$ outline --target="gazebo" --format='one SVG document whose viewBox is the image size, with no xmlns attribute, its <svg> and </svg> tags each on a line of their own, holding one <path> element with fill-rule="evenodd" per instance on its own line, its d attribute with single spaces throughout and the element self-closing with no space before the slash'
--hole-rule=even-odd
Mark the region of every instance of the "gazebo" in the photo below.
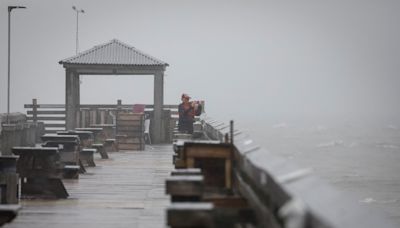
<svg viewBox="0 0 400 228">
<path fill-rule="evenodd" d="M 154 109 L 153 128 L 154 132 L 152 140 L 157 143 L 162 141 L 162 125 L 163 97 L 164 73 L 168 64 L 149 55 L 142 52 L 135 48 L 115 39 L 107 43 L 95 46 L 89 50 L 79 53 L 72 57 L 59 61 L 59 64 L 62 64 L 66 71 L 66 91 L 65 89 L 66 127 L 67 130 L 74 129 L 77 125 L 77 115 L 80 105 L 80 75 L 150 75 L 154 76 Z"/>
</svg>

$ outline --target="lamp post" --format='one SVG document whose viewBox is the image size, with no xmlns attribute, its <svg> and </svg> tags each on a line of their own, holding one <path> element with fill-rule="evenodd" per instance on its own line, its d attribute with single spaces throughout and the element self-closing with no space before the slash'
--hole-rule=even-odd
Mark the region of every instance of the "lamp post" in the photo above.
<svg viewBox="0 0 400 228">
<path fill-rule="evenodd" d="M 74 5 L 72 8 L 76 13 L 76 55 L 78 52 L 79 43 L 78 36 L 78 29 L 79 23 L 78 25 L 79 19 L 79 13 L 84 13 L 86 12 L 82 9 L 80 9 L 78 10 Z"/>
<path fill-rule="evenodd" d="M 7 119 L 7 124 L 9 124 L 10 105 L 10 27 L 11 21 L 10 23 L 11 15 L 11 11 L 14 9 L 22 9 L 27 7 L 21 6 L 8 6 L 8 78 L 7 97 L 7 116 L 6 121 Z"/>
</svg>

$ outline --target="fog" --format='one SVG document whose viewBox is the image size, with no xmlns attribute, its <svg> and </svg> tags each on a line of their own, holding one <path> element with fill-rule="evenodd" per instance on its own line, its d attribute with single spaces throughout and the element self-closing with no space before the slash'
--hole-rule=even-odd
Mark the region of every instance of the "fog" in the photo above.
<svg viewBox="0 0 400 228">
<path fill-rule="evenodd" d="M 400 2 L 395 0 L 309 1 L 182 1 L 175 0 L 115 1 L 84 0 L 80 1 L 51 0 L 31 1 L 1 0 L 0 5 L 0 91 L 0 112 L 6 112 L 7 80 L 7 5 L 25 5 L 27 9 L 12 10 L 11 67 L 11 111 L 23 111 L 23 104 L 30 103 L 32 98 L 37 98 L 40 103 L 64 103 L 65 81 L 65 71 L 58 61 L 75 55 L 75 37 L 76 15 L 71 6 L 82 8 L 87 12 L 79 16 L 79 50 L 83 51 L 116 38 L 170 64 L 166 71 L 165 84 L 165 103 L 178 103 L 181 92 L 189 93 L 193 98 L 206 101 L 206 110 L 211 116 L 224 121 L 234 119 L 242 123 L 258 121 L 273 123 L 288 121 L 314 121 L 318 122 L 352 120 L 369 122 L 374 121 L 390 124 L 399 122 L 400 68 L 400 31 L 399 22 Z M 106 77 L 84 76 L 82 80 L 82 94 L 81 103 L 115 103 L 117 99 L 122 99 L 123 103 L 152 102 L 153 77 L 146 76 L 110 76 Z"/>
<path fill-rule="evenodd" d="M 27 9 L 12 10 L 11 67 L 11 111 L 25 112 L 22 106 L 37 97 L 39 103 L 65 103 L 65 71 L 58 61 L 75 55 L 76 14 L 72 9 L 73 4 L 87 12 L 79 16 L 79 50 L 83 51 L 116 38 L 169 64 L 166 70 L 164 96 L 165 104 L 178 104 L 183 91 L 195 99 L 206 101 L 205 109 L 209 116 L 222 121 L 235 120 L 239 129 L 249 133 L 261 145 L 271 151 L 297 163 L 301 166 L 310 167 L 325 180 L 346 192 L 355 195 L 354 201 L 363 205 L 376 207 L 385 212 L 385 217 L 400 224 L 399 174 L 400 144 L 400 74 L 400 0 L 348 0 L 312 1 L 290 0 L 284 1 L 192 0 L 110 0 L 46 0 L 24 1 L 0 0 L 0 114 L 7 111 L 7 5 L 25 5 Z M 81 76 L 81 103 L 116 103 L 119 98 L 125 103 L 153 103 L 153 76 Z"/>
</svg>

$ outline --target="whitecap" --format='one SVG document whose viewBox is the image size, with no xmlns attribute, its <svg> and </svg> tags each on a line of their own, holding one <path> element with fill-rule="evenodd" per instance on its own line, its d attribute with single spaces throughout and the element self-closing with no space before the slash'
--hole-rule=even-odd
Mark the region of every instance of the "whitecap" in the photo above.
<svg viewBox="0 0 400 228">
<path fill-rule="evenodd" d="M 329 142 L 325 143 L 321 143 L 316 146 L 318 147 L 330 147 L 343 146 L 344 142 L 341 140 L 336 140 Z"/>
<path fill-rule="evenodd" d="M 272 126 L 274 128 L 288 128 L 288 124 L 284 122 L 283 123 L 279 123 Z"/>
<path fill-rule="evenodd" d="M 360 200 L 360 203 L 373 203 L 377 202 L 375 199 L 371 198 L 366 198 L 362 200 Z"/>
<path fill-rule="evenodd" d="M 348 147 L 351 148 L 358 147 L 359 145 L 359 143 L 357 142 L 353 142 L 349 144 Z"/>
<path fill-rule="evenodd" d="M 396 145 L 383 143 L 378 143 L 380 144 L 376 145 L 377 147 L 387 149 L 399 149 L 400 147 Z"/>
<path fill-rule="evenodd" d="M 376 200 L 372 198 L 368 197 L 370 198 L 366 198 L 362 200 L 360 200 L 360 203 L 372 203 L 385 204 L 389 204 L 396 203 L 400 201 L 399 199 L 381 200 Z"/>
</svg>

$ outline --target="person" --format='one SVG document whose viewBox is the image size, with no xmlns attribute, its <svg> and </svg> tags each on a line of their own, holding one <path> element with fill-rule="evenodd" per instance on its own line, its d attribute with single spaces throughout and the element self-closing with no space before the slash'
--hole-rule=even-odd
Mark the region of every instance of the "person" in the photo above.
<svg viewBox="0 0 400 228">
<path fill-rule="evenodd" d="M 198 103 L 200 102 L 190 102 L 190 96 L 187 94 L 183 93 L 181 97 L 182 104 L 181 102 L 178 107 L 179 117 L 178 124 L 178 128 L 179 132 L 191 134 L 193 133 L 193 127 L 194 117 L 200 115 L 201 113 L 201 104 Z"/>
</svg>

